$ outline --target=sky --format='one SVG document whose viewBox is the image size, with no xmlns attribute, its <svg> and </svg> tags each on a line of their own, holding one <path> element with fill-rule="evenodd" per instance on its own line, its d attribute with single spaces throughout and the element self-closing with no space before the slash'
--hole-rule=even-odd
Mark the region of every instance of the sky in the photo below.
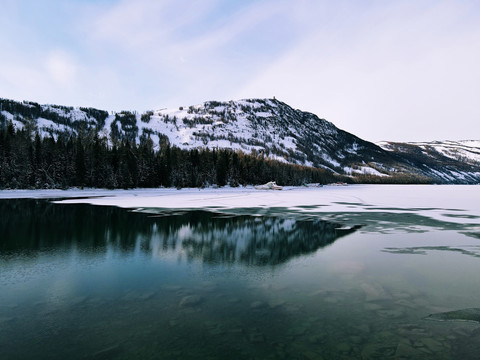
<svg viewBox="0 0 480 360">
<path fill-rule="evenodd" d="M 340 128 L 369 141 L 420 141 L 480 139 L 480 2 L 475 0 L 438 1 L 420 0 L 241 0 L 1 0 L 0 25 L 0 97 L 53 104 L 94 107 L 111 111 L 128 110 L 141 111 L 198 104 L 208 100 L 226 101 L 247 98 L 276 98 L 295 108 L 311 112 L 330 121 Z"/>
</svg>

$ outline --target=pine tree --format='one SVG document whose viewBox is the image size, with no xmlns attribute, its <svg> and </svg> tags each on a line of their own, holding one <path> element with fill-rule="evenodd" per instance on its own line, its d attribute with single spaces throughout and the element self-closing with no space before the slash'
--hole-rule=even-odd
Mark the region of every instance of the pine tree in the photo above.
<svg viewBox="0 0 480 360">
<path fill-rule="evenodd" d="M 228 164 L 228 160 L 227 155 L 225 150 L 220 150 L 218 153 L 216 167 L 216 176 L 217 184 L 220 186 L 225 186 L 227 181 Z"/>
<path fill-rule="evenodd" d="M 77 186 L 84 187 L 85 183 L 86 168 L 85 163 L 85 158 L 84 149 L 82 143 L 82 139 L 78 137 L 76 144 L 75 168 L 76 177 L 75 181 Z"/>
</svg>

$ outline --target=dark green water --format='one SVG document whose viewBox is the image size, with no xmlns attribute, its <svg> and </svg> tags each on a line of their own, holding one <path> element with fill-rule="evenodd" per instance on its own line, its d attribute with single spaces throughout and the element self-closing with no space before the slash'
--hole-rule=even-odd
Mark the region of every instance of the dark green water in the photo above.
<svg viewBox="0 0 480 360">
<path fill-rule="evenodd" d="M 364 227 L 346 230 L 338 224 L 313 217 L 292 217 L 277 211 L 275 216 L 222 215 L 205 212 L 167 213 L 150 209 L 149 214 L 110 207 L 54 204 L 44 200 L 0 200 L 0 359 L 476 359 L 480 353 L 480 328 L 477 310 L 461 311 L 480 307 L 480 243 L 476 235 L 455 228 L 422 222 L 422 230 L 409 230 L 411 223 L 426 220 L 412 214 L 409 221 L 391 214 L 368 214 L 369 219 L 356 217 L 350 225 L 368 223 Z"/>
</svg>

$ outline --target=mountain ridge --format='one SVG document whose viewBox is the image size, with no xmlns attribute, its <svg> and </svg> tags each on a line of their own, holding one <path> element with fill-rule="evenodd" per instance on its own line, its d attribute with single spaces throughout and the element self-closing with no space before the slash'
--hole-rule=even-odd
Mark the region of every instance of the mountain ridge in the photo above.
<svg viewBox="0 0 480 360">
<path fill-rule="evenodd" d="M 382 142 L 374 144 L 338 128 L 334 124 L 311 113 L 292 108 L 287 103 L 274 99 L 246 99 L 226 102 L 210 101 L 176 109 L 163 109 L 141 113 L 129 111 L 109 112 L 92 108 L 45 105 L 27 101 L 21 102 L 0 98 L 1 109 L 0 125 L 11 121 L 17 129 L 29 129 L 33 133 L 38 132 L 42 137 L 75 136 L 93 131 L 108 140 L 110 144 L 126 141 L 138 143 L 151 141 L 155 149 L 168 145 L 190 150 L 195 148 L 230 149 L 248 154 L 259 154 L 281 162 L 326 169 L 334 173 L 371 181 L 370 177 L 381 178 L 393 177 L 400 174 L 427 178 L 436 183 L 463 183 L 468 184 L 480 182 L 480 145 L 480 141 L 470 141 L 468 153 L 473 156 L 455 156 L 466 143 L 456 142 L 415 143 Z M 466 149 L 461 154 L 468 154 Z"/>
</svg>

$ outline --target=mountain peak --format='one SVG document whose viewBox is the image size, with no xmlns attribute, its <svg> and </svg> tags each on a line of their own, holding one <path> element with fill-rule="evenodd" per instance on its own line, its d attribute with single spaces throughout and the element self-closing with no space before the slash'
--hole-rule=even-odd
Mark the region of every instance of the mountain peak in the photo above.
<svg viewBox="0 0 480 360">
<path fill-rule="evenodd" d="M 95 132 L 101 137 L 105 137 L 110 144 L 126 141 L 138 143 L 150 139 L 155 149 L 168 145 L 186 149 L 206 148 L 215 149 L 229 149 L 249 154 L 253 153 L 260 156 L 287 163 L 327 169 L 335 173 L 356 176 L 394 177 L 400 174 L 414 174 L 440 182 L 478 182 L 480 178 L 480 166 L 477 158 L 469 161 L 457 156 L 459 150 L 470 146 L 469 157 L 480 155 L 480 144 L 464 142 L 455 145 L 445 142 L 438 143 L 400 144 L 384 142 L 378 146 L 337 128 L 334 124 L 311 113 L 298 110 L 275 98 L 265 99 L 252 98 L 239 100 L 221 101 L 210 100 L 200 104 L 140 113 L 128 111 L 113 113 L 91 108 L 78 108 L 54 105 L 42 105 L 32 102 L 19 102 L 0 98 L 1 109 L 0 126 L 10 120 L 17 129 L 26 129 L 32 133 L 38 132 L 41 136 L 66 137 L 87 132 Z M 449 146 L 453 151 L 444 150 Z"/>
</svg>

